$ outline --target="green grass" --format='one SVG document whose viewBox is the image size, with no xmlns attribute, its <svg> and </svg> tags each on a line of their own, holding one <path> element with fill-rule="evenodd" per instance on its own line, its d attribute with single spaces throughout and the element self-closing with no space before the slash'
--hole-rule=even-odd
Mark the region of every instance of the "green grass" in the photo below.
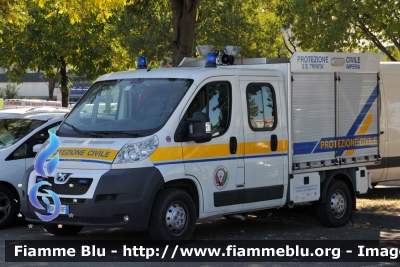
<svg viewBox="0 0 400 267">
<path fill-rule="evenodd" d="M 357 201 L 357 211 L 372 212 L 388 214 L 396 215 L 400 216 L 400 199 L 395 199 L 375 198 L 377 199 L 358 198 Z"/>
</svg>

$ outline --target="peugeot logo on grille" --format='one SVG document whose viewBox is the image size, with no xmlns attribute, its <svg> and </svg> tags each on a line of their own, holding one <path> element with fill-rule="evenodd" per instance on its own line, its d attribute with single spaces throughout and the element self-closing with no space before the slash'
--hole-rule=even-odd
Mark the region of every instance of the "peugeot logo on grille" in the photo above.
<svg viewBox="0 0 400 267">
<path fill-rule="evenodd" d="M 54 182 L 57 184 L 65 184 L 68 180 L 71 174 L 72 173 L 57 173 L 57 175 L 55 177 Z"/>
</svg>

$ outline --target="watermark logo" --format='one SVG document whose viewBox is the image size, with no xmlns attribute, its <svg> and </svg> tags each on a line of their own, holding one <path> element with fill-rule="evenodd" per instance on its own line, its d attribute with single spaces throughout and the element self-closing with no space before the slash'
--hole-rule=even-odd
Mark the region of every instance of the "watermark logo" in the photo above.
<svg viewBox="0 0 400 267">
<path fill-rule="evenodd" d="M 47 215 L 43 215 L 35 211 L 35 214 L 42 220 L 47 222 L 52 220 L 56 218 L 59 214 L 61 210 L 61 202 L 57 194 L 50 190 L 44 189 L 52 198 L 54 202 L 54 210 L 53 214 Z M 29 199 L 31 203 L 34 207 L 38 209 L 45 210 L 45 209 L 40 203 L 37 198 L 37 193 L 39 189 L 42 185 L 47 185 L 51 186 L 50 182 L 45 181 L 41 181 L 41 182 L 35 184 L 32 188 L 29 193 Z M 50 205 L 50 202 L 46 196 L 42 196 L 41 198 L 44 203 L 48 206 Z"/>
<path fill-rule="evenodd" d="M 57 150 L 60 145 L 60 141 L 58 139 L 53 133 L 49 131 L 50 138 L 50 142 L 47 148 L 46 148 L 39 153 L 34 164 L 34 167 L 37 173 L 43 177 L 47 178 L 56 168 L 59 162 L 59 154 L 57 153 L 54 158 L 49 160 L 46 167 L 47 173 L 44 168 L 44 165 L 48 158 Z M 61 202 L 57 194 L 52 191 L 53 190 L 43 189 L 52 197 L 54 204 L 54 212 L 49 215 L 43 215 L 35 211 L 35 214 L 42 220 L 47 222 L 52 220 L 56 218 L 59 214 L 61 210 Z M 32 205 L 36 208 L 42 210 L 48 210 L 43 207 L 38 200 L 37 195 L 40 187 L 45 185 L 52 186 L 48 181 L 42 181 L 37 183 L 33 186 L 29 192 L 29 199 Z M 44 203 L 50 208 L 50 200 L 45 196 L 40 197 Z"/>
<path fill-rule="evenodd" d="M 57 150 L 60 144 L 60 142 L 56 136 L 51 132 L 49 130 L 50 139 L 50 143 L 48 147 L 40 152 L 34 164 L 34 167 L 37 173 L 43 177 L 47 177 L 47 176 L 44 169 L 44 164 L 49 157 Z M 59 155 L 57 152 L 57 155 L 47 163 L 47 171 L 48 175 L 52 175 L 51 174 L 56 168 L 59 162 Z"/>
</svg>

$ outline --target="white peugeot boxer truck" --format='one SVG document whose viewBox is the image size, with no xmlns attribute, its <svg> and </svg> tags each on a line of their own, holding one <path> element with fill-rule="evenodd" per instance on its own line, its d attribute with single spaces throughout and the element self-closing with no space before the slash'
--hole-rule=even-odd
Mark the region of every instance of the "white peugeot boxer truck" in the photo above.
<svg viewBox="0 0 400 267">
<path fill-rule="evenodd" d="M 76 234 L 85 226 L 123 227 L 149 230 L 151 237 L 157 240 L 188 240 L 194 231 L 196 220 L 218 215 L 244 214 L 254 211 L 316 201 L 316 214 L 322 224 L 328 226 L 344 226 L 355 208 L 356 196 L 367 192 L 372 179 L 365 166 L 380 164 L 379 143 L 379 56 L 372 54 L 348 53 L 296 53 L 289 59 L 252 58 L 235 60 L 232 49 L 207 51 L 205 59 L 185 58 L 177 68 L 151 69 L 139 64 L 139 70 L 107 74 L 98 79 L 67 116 L 55 134 L 58 144 L 44 161 L 39 155 L 53 146 L 48 141 L 37 153 L 35 168 L 26 179 L 24 187 L 30 198 L 36 197 L 44 209 L 34 207 L 31 201 L 24 201 L 22 209 L 27 221 L 42 222 L 48 232 L 58 235 Z M 60 203 L 43 201 L 39 198 L 48 195 L 49 189 L 59 197 Z M 54 214 L 57 210 L 58 216 L 49 221 L 42 221 L 37 215 Z M 57 157 L 58 165 L 43 171 Z M 34 186 L 43 181 L 48 182 L 41 187 Z"/>
</svg>

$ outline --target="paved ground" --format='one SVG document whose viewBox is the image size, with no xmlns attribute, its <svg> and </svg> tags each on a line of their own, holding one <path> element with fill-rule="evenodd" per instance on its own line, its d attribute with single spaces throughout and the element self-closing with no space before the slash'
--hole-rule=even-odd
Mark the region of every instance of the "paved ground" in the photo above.
<svg viewBox="0 0 400 267">
<path fill-rule="evenodd" d="M 350 240 L 360 240 L 361 244 L 364 240 L 387 240 L 400 241 L 400 229 L 379 227 L 364 223 L 352 223 L 340 228 L 329 228 L 321 226 L 314 216 L 312 206 L 305 206 L 292 209 L 269 210 L 259 213 L 259 217 L 251 216 L 245 221 L 230 220 L 220 217 L 215 217 L 198 222 L 192 240 L 230 240 L 234 241 L 247 240 L 273 240 L 277 242 L 288 240 L 289 245 L 291 240 L 313 240 L 316 244 L 324 240 L 333 240 L 335 244 L 346 244 Z M 3 240 L 35 240 L 39 242 L 49 240 L 58 240 L 62 243 L 68 240 L 80 240 L 84 241 L 97 240 L 121 240 L 127 242 L 131 240 L 150 240 L 149 235 L 144 231 L 130 231 L 116 228 L 108 229 L 97 227 L 86 227 L 79 235 L 67 237 L 56 237 L 47 233 L 40 224 L 35 224 L 31 230 L 26 222 L 19 220 L 18 224 L 13 227 L 0 231 L 0 267 L 37 266 L 57 266 L 61 267 L 68 266 L 96 267 L 123 266 L 169 266 L 173 267 L 188 266 L 221 266 L 226 267 L 247 266 L 251 267 L 268 266 L 333 266 L 342 267 L 344 263 L 347 266 L 400 266 L 400 262 L 328 263 L 324 262 L 318 263 L 275 263 L 261 262 L 253 263 L 239 262 L 217 263 L 213 262 L 191 263 L 159 263 L 155 262 L 143 263 L 119 263 L 115 262 L 109 263 L 48 263 L 44 262 L 38 263 L 4 263 L 5 248 Z M 397 196 L 400 187 L 396 185 L 379 185 L 369 193 L 369 195 L 390 197 Z"/>
<path fill-rule="evenodd" d="M 350 240 L 400 240 L 400 229 L 390 229 L 371 227 L 360 224 L 352 224 L 339 228 L 329 228 L 321 226 L 315 218 L 309 214 L 293 215 L 298 213 L 271 210 L 260 217 L 252 217 L 245 221 L 228 220 L 220 217 L 216 217 L 206 220 L 199 221 L 192 240 L 273 240 L 277 241 L 286 240 L 313 240 L 317 243 L 321 240 L 333 240 L 339 245 Z M 20 222 L 19 225 L 2 231 L 0 238 L 0 266 L 4 267 L 19 266 L 76 266 L 95 267 L 110 266 L 110 263 L 4 263 L 4 240 L 35 240 L 39 242 L 47 240 L 58 240 L 62 242 L 68 240 L 81 240 L 85 241 L 100 240 L 149 240 L 148 234 L 144 231 L 130 231 L 119 229 L 108 229 L 92 227 L 85 228 L 79 235 L 70 237 L 55 237 L 45 232 L 40 224 L 35 224 L 31 230 L 25 222 Z M 336 266 L 343 265 L 343 263 L 293 263 L 281 263 L 160 263 L 135 263 L 135 266 L 169 266 L 173 267 L 180 266 L 259 266 L 307 266 L 311 265 Z M 381 263 L 365 262 L 363 263 L 346 263 L 346 266 L 400 266 L 400 264 L 392 263 Z M 111 266 L 132 266 L 132 263 L 112 263 Z"/>
</svg>

